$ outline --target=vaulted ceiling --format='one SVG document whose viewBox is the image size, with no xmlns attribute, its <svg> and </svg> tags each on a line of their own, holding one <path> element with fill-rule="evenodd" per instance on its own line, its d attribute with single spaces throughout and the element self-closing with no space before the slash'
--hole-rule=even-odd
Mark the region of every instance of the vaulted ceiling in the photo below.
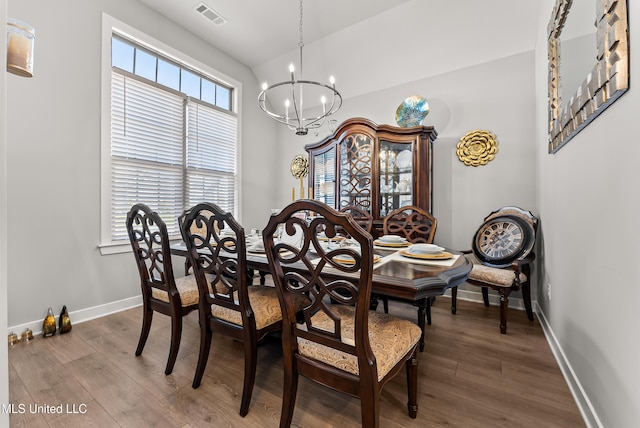
<svg viewBox="0 0 640 428">
<path fill-rule="evenodd" d="M 538 22 L 541 17 L 541 2 L 536 0 L 307 0 L 303 2 L 304 74 L 305 79 L 327 82 L 329 75 L 335 76 L 339 90 L 347 98 L 534 49 Z M 251 68 L 259 81 L 273 83 L 288 79 L 288 64 L 299 62 L 299 0 L 139 0 Z M 227 20 L 223 25 L 216 25 L 195 10 L 203 3 Z"/>
</svg>

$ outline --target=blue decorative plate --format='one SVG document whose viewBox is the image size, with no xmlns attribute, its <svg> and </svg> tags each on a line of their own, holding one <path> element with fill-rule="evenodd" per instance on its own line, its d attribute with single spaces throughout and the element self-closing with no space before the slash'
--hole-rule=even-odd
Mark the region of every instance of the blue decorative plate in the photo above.
<svg viewBox="0 0 640 428">
<path fill-rule="evenodd" d="M 410 127 L 419 126 L 430 111 L 429 105 L 425 97 L 417 95 L 412 95 L 404 100 L 397 108 L 395 116 L 395 119 L 399 127 Z"/>
</svg>

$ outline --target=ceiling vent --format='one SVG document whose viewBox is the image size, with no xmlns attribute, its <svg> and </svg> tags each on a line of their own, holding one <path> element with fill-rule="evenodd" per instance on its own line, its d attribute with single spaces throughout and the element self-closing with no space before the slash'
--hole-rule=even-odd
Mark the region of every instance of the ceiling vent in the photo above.
<svg viewBox="0 0 640 428">
<path fill-rule="evenodd" d="M 217 12 L 205 4 L 201 3 L 195 8 L 196 12 L 197 12 L 215 24 L 219 26 L 224 24 L 228 21 Z"/>
</svg>

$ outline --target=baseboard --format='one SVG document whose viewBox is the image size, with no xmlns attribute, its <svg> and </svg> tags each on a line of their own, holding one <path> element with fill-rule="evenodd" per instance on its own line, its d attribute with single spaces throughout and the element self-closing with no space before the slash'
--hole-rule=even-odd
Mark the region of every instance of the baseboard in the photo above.
<svg viewBox="0 0 640 428">
<path fill-rule="evenodd" d="M 93 307 L 70 312 L 69 314 L 72 324 L 78 324 L 128 309 L 142 305 L 142 296 L 137 296 Z M 42 334 L 42 330 L 44 318 L 43 319 L 9 327 L 8 334 L 14 331 L 20 338 L 21 332 L 28 328 L 31 329 L 34 335 Z M 59 314 L 55 314 L 56 325 L 58 325 Z"/>
<path fill-rule="evenodd" d="M 482 293 L 479 291 L 463 290 L 465 289 L 458 288 L 457 299 L 462 300 L 474 302 L 478 302 L 483 303 Z M 510 309 L 525 310 L 524 302 L 522 298 L 516 298 L 510 296 L 508 306 Z M 500 303 L 498 294 L 489 292 L 489 301 L 490 305 L 494 305 L 499 306 Z M 449 289 L 445 294 L 445 296 L 452 296 Z M 536 307 L 535 302 L 536 301 L 532 301 L 532 308 Z"/>
<path fill-rule="evenodd" d="M 590 428 L 602 428 L 603 426 L 582 386 L 564 352 L 545 316 L 544 313 L 536 302 L 534 308 L 548 343 L 561 370 L 569 388 L 583 417 L 586 426 Z"/>
</svg>

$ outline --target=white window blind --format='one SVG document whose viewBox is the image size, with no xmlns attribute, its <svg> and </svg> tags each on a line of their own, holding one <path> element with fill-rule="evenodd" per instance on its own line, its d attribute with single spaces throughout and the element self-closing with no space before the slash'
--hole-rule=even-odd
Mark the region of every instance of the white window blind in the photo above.
<svg viewBox="0 0 640 428">
<path fill-rule="evenodd" d="M 180 237 L 177 219 L 184 209 L 204 201 L 216 203 L 225 210 L 233 212 L 235 205 L 237 118 L 233 115 L 191 100 L 185 95 L 143 82 L 136 78 L 113 71 L 112 76 L 111 223 L 111 241 L 128 240 L 125 222 L 127 213 L 134 203 L 144 203 L 156 210 L 166 223 L 170 236 Z"/>
<path fill-rule="evenodd" d="M 202 201 L 214 202 L 225 211 L 233 212 L 235 199 L 236 151 L 237 118 L 191 100 L 187 104 L 186 162 L 187 192 L 187 205 L 192 206 Z"/>
</svg>

